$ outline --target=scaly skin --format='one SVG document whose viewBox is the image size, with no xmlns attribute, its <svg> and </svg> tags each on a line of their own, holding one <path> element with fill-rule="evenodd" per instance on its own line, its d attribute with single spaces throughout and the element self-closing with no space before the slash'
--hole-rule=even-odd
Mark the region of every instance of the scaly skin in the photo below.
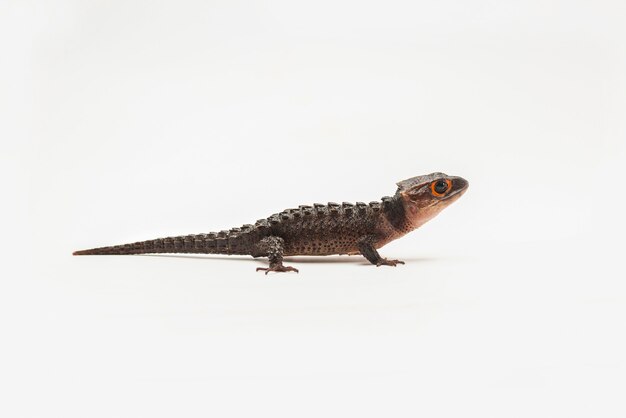
<svg viewBox="0 0 626 418">
<path fill-rule="evenodd" d="M 189 253 L 250 255 L 254 257 L 269 257 L 270 267 L 256 270 L 282 272 L 299 270 L 282 264 L 283 256 L 311 255 L 318 256 L 337 254 L 361 254 L 375 266 L 405 264 L 398 260 L 387 260 L 378 254 L 377 249 L 415 229 L 434 217 L 444 208 L 459 198 L 467 190 L 468 182 L 460 177 L 451 177 L 441 173 L 433 173 L 429 175 L 414 177 L 398 183 L 398 189 L 393 197 L 384 197 L 380 200 L 368 203 L 317 204 L 286 210 L 257 221 L 254 225 L 249 224 L 216 233 L 172 237 L 74 252 L 74 255 L 120 255 L 162 253 Z"/>
</svg>

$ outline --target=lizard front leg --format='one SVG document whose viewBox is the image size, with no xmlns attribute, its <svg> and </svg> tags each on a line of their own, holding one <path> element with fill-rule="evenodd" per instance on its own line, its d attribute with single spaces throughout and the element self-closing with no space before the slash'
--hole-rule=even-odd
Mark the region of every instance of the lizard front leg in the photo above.
<svg viewBox="0 0 626 418">
<path fill-rule="evenodd" d="M 371 263 L 378 267 L 382 265 L 396 266 L 398 264 L 406 264 L 402 261 L 398 260 L 391 260 L 381 257 L 377 250 L 373 245 L 371 239 L 363 239 L 358 245 L 359 250 L 362 255 Z"/>
<path fill-rule="evenodd" d="M 264 268 L 260 267 L 255 270 L 257 271 L 265 271 L 266 276 L 270 271 L 279 272 L 285 272 L 294 271 L 298 274 L 298 270 L 293 267 L 283 265 L 284 241 L 282 238 L 275 236 L 270 236 L 262 239 L 257 245 L 257 251 L 262 254 L 264 254 L 268 257 L 270 264 L 269 268 Z"/>
</svg>

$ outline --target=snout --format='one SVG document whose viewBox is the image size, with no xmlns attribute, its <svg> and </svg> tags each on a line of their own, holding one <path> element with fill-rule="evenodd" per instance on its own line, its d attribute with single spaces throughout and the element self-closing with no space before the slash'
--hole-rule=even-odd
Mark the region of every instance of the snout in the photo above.
<svg viewBox="0 0 626 418">
<path fill-rule="evenodd" d="M 469 182 L 465 179 L 464 178 L 455 176 L 455 177 L 450 178 L 452 179 L 453 186 L 453 190 L 464 190 L 468 188 L 469 184 Z"/>
<path fill-rule="evenodd" d="M 459 196 L 463 194 L 467 189 L 469 186 L 469 182 L 465 179 L 461 177 L 453 176 L 455 177 L 449 177 L 452 182 L 452 186 L 450 196 Z"/>
</svg>

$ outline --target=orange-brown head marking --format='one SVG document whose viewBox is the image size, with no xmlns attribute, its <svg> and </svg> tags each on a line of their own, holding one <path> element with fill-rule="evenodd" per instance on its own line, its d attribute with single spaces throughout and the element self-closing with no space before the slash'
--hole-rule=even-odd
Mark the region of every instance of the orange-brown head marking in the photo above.
<svg viewBox="0 0 626 418">
<path fill-rule="evenodd" d="M 467 189 L 469 183 L 461 177 L 449 176 L 443 173 L 433 173 L 428 175 L 414 177 L 397 183 L 398 187 L 397 195 L 402 200 L 407 218 L 411 223 L 415 229 L 434 217 L 442 210 L 458 199 Z"/>
</svg>

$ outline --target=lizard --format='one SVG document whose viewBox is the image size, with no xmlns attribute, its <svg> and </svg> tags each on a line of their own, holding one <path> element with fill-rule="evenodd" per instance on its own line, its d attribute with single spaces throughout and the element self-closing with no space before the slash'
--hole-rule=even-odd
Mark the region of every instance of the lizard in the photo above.
<svg viewBox="0 0 626 418">
<path fill-rule="evenodd" d="M 398 182 L 396 194 L 366 204 L 362 202 L 303 205 L 276 213 L 255 223 L 211 233 L 170 237 L 119 245 L 76 251 L 72 255 L 119 255 L 169 253 L 190 253 L 236 255 L 249 255 L 253 257 L 268 257 L 269 267 L 258 267 L 256 271 L 273 272 L 299 272 L 296 268 L 283 265 L 284 256 L 319 256 L 339 254 L 362 255 L 372 264 L 378 266 L 394 266 L 405 263 L 399 260 L 383 258 L 378 252 L 379 248 L 419 227 L 431 219 L 465 193 L 469 185 L 466 179 L 438 172 L 414 177 Z"/>
</svg>

